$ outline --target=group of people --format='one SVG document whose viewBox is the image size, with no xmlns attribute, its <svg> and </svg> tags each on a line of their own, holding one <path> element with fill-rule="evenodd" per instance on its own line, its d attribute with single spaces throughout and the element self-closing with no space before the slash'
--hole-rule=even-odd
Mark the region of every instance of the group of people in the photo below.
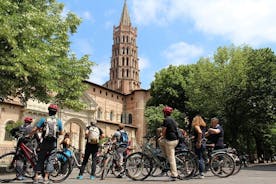
<svg viewBox="0 0 276 184">
<path fill-rule="evenodd" d="M 57 147 L 57 142 L 58 136 L 63 134 L 63 126 L 61 120 L 56 117 L 58 106 L 52 103 L 48 108 L 48 117 L 40 119 L 34 127 L 31 126 L 32 121 L 32 117 L 25 117 L 23 125 L 12 130 L 13 133 L 17 131 L 23 133 L 25 137 L 33 137 L 38 131 L 42 131 L 42 139 L 39 145 L 38 160 L 34 169 L 35 171 L 35 176 L 33 180 L 33 184 L 37 184 L 39 177 L 42 172 L 44 173 L 44 184 L 49 184 L 49 175 L 54 169 L 50 158 L 45 169 L 44 166 L 45 160 L 48 153 L 55 153 Z M 219 123 L 219 119 L 215 117 L 211 119 L 211 127 L 206 131 L 206 124 L 203 118 L 199 114 L 193 118 L 192 125 L 194 132 L 194 142 L 193 144 L 194 150 L 198 158 L 199 172 L 199 177 L 204 179 L 204 162 L 203 155 L 205 148 L 205 137 L 207 137 L 209 142 L 213 145 L 214 149 L 221 149 L 224 145 L 223 141 L 224 133 L 222 126 Z M 170 171 L 171 173 L 170 180 L 174 181 L 179 177 L 177 170 L 175 156 L 175 149 L 180 143 L 179 129 L 178 124 L 172 117 L 173 108 L 166 106 L 163 108 L 164 119 L 158 142 L 163 153 L 166 157 L 170 165 Z M 92 166 L 90 176 L 91 181 L 95 179 L 96 163 L 96 159 L 100 140 L 105 137 L 103 130 L 96 125 L 96 121 L 91 121 L 89 126 L 86 128 L 85 135 L 86 141 L 84 158 L 77 179 L 83 179 L 83 174 L 90 155 L 92 155 Z M 120 144 L 117 151 L 120 158 L 119 162 L 123 166 L 123 154 L 127 148 L 128 144 L 128 134 L 124 129 L 124 125 L 120 124 L 118 129 L 114 134 L 112 138 L 112 142 Z M 70 147 L 70 137 L 68 133 L 66 133 L 61 143 L 65 154 L 70 157 L 71 155 L 69 147 Z M 22 180 L 24 174 L 22 168 L 22 162 L 18 168 L 17 179 Z M 55 154 L 50 155 L 55 156 Z"/>
<path fill-rule="evenodd" d="M 199 114 L 193 118 L 192 122 L 193 132 L 193 146 L 195 153 L 198 157 L 199 173 L 199 178 L 204 178 L 204 159 L 203 157 L 205 149 L 206 143 L 206 138 L 208 138 L 209 145 L 214 147 L 214 149 L 222 149 L 224 146 L 223 137 L 224 139 L 224 131 L 222 127 L 219 123 L 219 119 L 215 117 L 211 119 L 211 126 L 207 131 L 206 124 L 203 118 Z M 171 116 L 174 109 L 168 106 L 163 107 L 164 120 L 162 126 L 162 130 L 158 140 L 160 146 L 170 165 L 170 169 L 171 175 L 169 180 L 174 181 L 179 177 L 177 170 L 175 156 L 175 148 L 180 144 L 180 140 L 178 124 Z"/>
<path fill-rule="evenodd" d="M 21 134 L 20 137 L 24 137 L 24 139 L 19 139 L 18 144 L 22 141 L 30 140 L 35 136 L 36 138 L 40 137 L 37 134 L 39 131 L 42 132 L 41 138 L 38 140 L 39 144 L 37 150 L 39 150 L 38 155 L 38 159 L 34 169 L 35 173 L 33 180 L 33 184 L 38 184 L 41 173 L 44 173 L 43 184 L 49 184 L 49 174 L 54 171 L 53 162 L 51 161 L 55 158 L 49 158 L 45 168 L 44 166 L 46 158 L 49 153 L 51 157 L 55 157 L 58 144 L 57 141 L 60 134 L 61 136 L 64 132 L 63 127 L 61 120 L 57 118 L 58 106 L 55 104 L 50 104 L 48 108 L 48 117 L 44 117 L 39 120 L 34 127 L 30 124 L 34 121 L 31 117 L 24 117 L 24 124 L 11 130 L 12 135 Z M 81 167 L 77 179 L 83 179 L 83 174 L 90 155 L 92 155 L 92 163 L 90 177 L 91 181 L 95 179 L 96 163 L 96 159 L 99 147 L 99 143 L 101 139 L 105 137 L 105 136 L 101 128 L 98 127 L 95 120 L 91 120 L 90 125 L 86 128 L 85 135 L 86 143 L 85 148 L 85 152 Z M 120 158 L 120 164 L 123 165 L 123 154 L 126 150 L 128 146 L 128 134 L 124 129 L 124 125 L 120 124 L 117 130 L 112 137 L 112 142 L 120 145 L 117 151 Z M 63 151 L 69 158 L 72 155 L 70 149 L 71 144 L 70 139 L 70 134 L 66 133 L 61 143 Z M 17 180 L 23 180 L 24 178 L 23 163 L 19 159 L 16 164 L 17 166 Z M 121 177 L 122 175 L 118 176 Z"/>
</svg>

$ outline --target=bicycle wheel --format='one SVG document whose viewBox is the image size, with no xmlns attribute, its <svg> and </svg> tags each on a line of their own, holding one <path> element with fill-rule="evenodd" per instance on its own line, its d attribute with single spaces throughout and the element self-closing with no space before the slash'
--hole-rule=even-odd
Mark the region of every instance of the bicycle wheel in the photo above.
<svg viewBox="0 0 276 184">
<path fill-rule="evenodd" d="M 192 177 L 197 171 L 197 166 L 198 168 L 197 162 L 197 158 L 195 154 L 189 151 L 182 151 L 184 152 L 177 153 L 175 157 L 176 157 L 176 163 L 178 172 L 180 179 L 186 179 Z"/>
<path fill-rule="evenodd" d="M 102 172 L 103 166 L 103 162 L 104 158 L 101 154 L 101 156 L 97 156 L 96 161 L 96 168 L 95 175 L 96 177 L 100 177 Z M 90 171 L 91 169 L 91 164 L 90 166 Z M 92 161 L 89 163 L 92 164 Z M 91 172 L 92 171 L 88 172 L 91 173 Z"/>
<path fill-rule="evenodd" d="M 11 152 L 0 156 L 0 182 L 8 182 L 12 181 L 16 179 L 16 162 L 15 157 L 16 153 L 15 152 Z"/>
<path fill-rule="evenodd" d="M 216 153 L 211 156 L 210 165 L 211 172 L 216 176 L 223 178 L 232 175 L 235 169 L 235 163 L 232 157 L 228 154 L 224 152 L 219 152 L 217 153 Z"/>
<path fill-rule="evenodd" d="M 104 157 L 103 163 L 103 167 L 101 175 L 101 180 L 105 180 L 104 179 L 108 174 L 112 165 L 113 159 L 114 158 L 110 155 L 108 156 L 105 158 Z"/>
<path fill-rule="evenodd" d="M 234 175 L 238 173 L 239 173 L 240 169 L 241 171 L 242 163 L 239 157 L 235 154 L 230 154 L 230 157 L 231 155 L 235 163 L 235 169 L 232 175 Z"/>
<path fill-rule="evenodd" d="M 141 152 L 131 153 L 126 159 L 125 166 L 125 172 L 126 176 L 132 179 L 132 180 L 141 181 L 147 178 L 151 174 L 153 167 L 153 165 L 151 159 L 145 154 Z"/>
<path fill-rule="evenodd" d="M 67 155 L 60 151 L 56 152 L 52 152 L 47 158 L 44 166 L 45 166 L 46 171 L 48 166 L 48 162 L 52 162 L 53 163 L 53 167 L 54 169 L 49 176 L 49 179 L 54 183 L 58 183 L 64 181 L 70 174 L 72 172 L 70 159 Z"/>
</svg>

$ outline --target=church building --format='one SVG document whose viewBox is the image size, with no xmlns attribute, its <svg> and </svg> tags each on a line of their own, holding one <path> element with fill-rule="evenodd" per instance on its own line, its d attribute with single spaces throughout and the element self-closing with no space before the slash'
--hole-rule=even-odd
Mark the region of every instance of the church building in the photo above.
<svg viewBox="0 0 276 184">
<path fill-rule="evenodd" d="M 77 112 L 71 109 L 60 109 L 58 115 L 62 121 L 65 131 L 69 133 L 73 146 L 79 148 L 84 152 L 85 143 L 84 134 L 86 126 L 88 126 L 91 120 L 97 120 L 97 124 L 104 132 L 106 136 L 112 136 L 117 129 L 120 123 L 125 124 L 125 130 L 129 133 L 129 138 L 134 146 L 141 143 L 143 135 L 146 133 L 146 123 L 144 113 L 146 103 L 150 97 L 149 91 L 141 88 L 141 83 L 139 77 L 139 69 L 138 48 L 136 44 L 137 36 L 137 28 L 132 26 L 127 5 L 125 0 L 120 20 L 119 25 L 113 27 L 113 40 L 111 58 L 111 64 L 109 72 L 110 78 L 103 86 L 89 81 L 83 81 L 88 85 L 88 89 L 84 93 L 80 100 L 87 104 L 87 108 L 81 111 Z M 42 116 L 47 116 L 47 109 L 49 104 L 40 103 L 36 101 L 29 100 L 25 106 L 15 100 L 11 101 L 7 101 L 0 103 L 0 154 L 12 150 L 15 145 L 15 141 L 6 129 L 7 126 L 18 121 L 23 121 L 24 117 L 29 116 L 34 117 L 34 125 Z"/>
</svg>

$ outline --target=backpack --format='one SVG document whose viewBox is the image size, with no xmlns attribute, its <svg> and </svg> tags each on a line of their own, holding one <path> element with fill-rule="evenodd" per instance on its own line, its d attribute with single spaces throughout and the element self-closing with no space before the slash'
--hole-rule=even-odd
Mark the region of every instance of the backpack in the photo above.
<svg viewBox="0 0 276 184">
<path fill-rule="evenodd" d="M 44 131 L 43 138 L 55 138 L 56 140 L 57 136 L 57 119 L 54 117 L 48 117 L 44 123 L 44 129 L 43 127 Z"/>
<path fill-rule="evenodd" d="M 88 137 L 88 143 L 93 144 L 97 144 L 99 143 L 100 131 L 98 127 L 94 126 L 90 126 L 88 130 L 89 130 Z"/>
<path fill-rule="evenodd" d="M 179 140 L 180 141 L 184 141 L 185 139 L 185 138 L 182 132 L 178 127 L 177 130 L 177 137 Z"/>
<path fill-rule="evenodd" d="M 121 133 L 120 138 L 120 142 L 123 143 L 128 143 L 128 135 L 126 131 L 120 131 L 120 135 Z"/>
</svg>

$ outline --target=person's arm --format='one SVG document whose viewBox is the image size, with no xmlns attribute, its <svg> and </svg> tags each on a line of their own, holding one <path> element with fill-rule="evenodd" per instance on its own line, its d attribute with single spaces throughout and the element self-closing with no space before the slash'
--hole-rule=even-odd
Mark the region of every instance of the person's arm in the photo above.
<svg viewBox="0 0 276 184">
<path fill-rule="evenodd" d="M 28 137 L 32 137 L 34 134 L 38 132 L 38 131 L 43 125 L 46 120 L 45 118 L 41 118 L 39 121 L 29 134 Z"/>
<path fill-rule="evenodd" d="M 167 128 L 166 127 L 162 127 L 161 137 L 165 138 L 166 136 L 166 130 Z"/>
<path fill-rule="evenodd" d="M 103 133 L 102 129 L 99 128 L 100 132 L 100 139 L 101 139 L 105 138 L 105 134 Z"/>
<path fill-rule="evenodd" d="M 208 131 L 208 135 L 211 134 L 219 134 L 221 132 L 220 129 L 209 128 Z"/>
<path fill-rule="evenodd" d="M 85 132 L 85 139 L 88 139 L 89 135 L 89 129 L 87 128 Z"/>
<path fill-rule="evenodd" d="M 58 123 L 59 135 L 63 135 L 63 127 L 62 123 L 60 119 L 58 119 Z"/>
</svg>

